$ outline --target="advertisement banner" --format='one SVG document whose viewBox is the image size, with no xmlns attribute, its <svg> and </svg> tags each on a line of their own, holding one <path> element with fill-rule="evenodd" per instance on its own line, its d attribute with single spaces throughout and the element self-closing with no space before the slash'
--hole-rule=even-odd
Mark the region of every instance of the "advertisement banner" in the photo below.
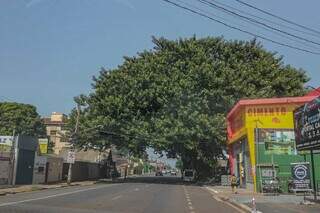
<svg viewBox="0 0 320 213">
<path fill-rule="evenodd" d="M 11 141 L 13 141 L 13 137 L 11 136 L 0 136 L 0 152 L 10 152 L 12 147 L 13 142 Z"/>
<path fill-rule="evenodd" d="M 265 146 L 265 154 L 286 154 L 291 155 L 296 154 L 295 143 L 294 131 L 292 130 L 280 129 L 259 129 L 259 143 L 264 144 Z"/>
<path fill-rule="evenodd" d="M 311 189 L 310 171 L 310 167 L 308 162 L 302 162 L 300 163 L 292 163 L 291 166 L 291 170 L 293 182 L 293 189 L 295 190 L 299 190 L 304 191 L 302 190 L 307 190 Z"/>
<path fill-rule="evenodd" d="M 294 117 L 296 145 L 297 150 L 316 149 L 320 149 L 320 98 L 317 98 L 312 101 L 299 108 L 294 111 Z"/>
<path fill-rule="evenodd" d="M 39 145 L 39 149 L 41 154 L 47 154 L 48 152 L 48 139 L 46 138 L 40 138 L 39 140 L 38 138 Z"/>
</svg>

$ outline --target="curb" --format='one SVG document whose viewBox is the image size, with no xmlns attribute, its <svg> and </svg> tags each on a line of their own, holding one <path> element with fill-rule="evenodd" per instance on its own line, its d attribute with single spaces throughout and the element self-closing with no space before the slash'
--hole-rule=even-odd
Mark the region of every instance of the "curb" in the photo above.
<svg viewBox="0 0 320 213">
<path fill-rule="evenodd" d="M 212 195 L 217 197 L 224 202 L 228 203 L 233 206 L 240 209 L 245 212 L 251 213 L 252 211 L 252 209 L 248 206 L 244 204 L 238 202 L 229 198 L 230 197 L 218 195 L 219 194 L 215 192 L 207 188 L 207 190 L 209 190 L 210 191 Z M 213 192 L 215 193 L 213 195 L 212 191 Z"/>
<path fill-rule="evenodd" d="M 230 200 L 228 197 L 227 199 L 223 201 L 227 202 L 231 203 L 230 204 L 235 206 L 244 211 L 250 213 L 252 212 L 252 209 L 248 206 L 244 204 L 236 202 L 237 201 Z"/>
<path fill-rule="evenodd" d="M 61 185 L 53 186 L 55 187 L 38 186 L 34 186 L 30 185 L 30 188 L 25 189 L 18 191 L 9 191 L 9 190 L 4 192 L 0 192 L 0 196 L 5 196 L 11 194 L 16 194 L 28 192 L 39 191 L 51 189 L 66 188 L 66 187 L 81 186 L 86 186 L 93 185 L 97 184 L 97 181 L 94 182 L 85 184 L 77 183 L 76 183 L 69 185 L 65 184 Z"/>
</svg>

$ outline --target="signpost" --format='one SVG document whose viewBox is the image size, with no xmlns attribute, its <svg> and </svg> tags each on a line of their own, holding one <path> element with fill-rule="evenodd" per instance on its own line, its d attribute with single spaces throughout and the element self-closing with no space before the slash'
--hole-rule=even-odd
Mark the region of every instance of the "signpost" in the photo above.
<svg viewBox="0 0 320 213">
<path fill-rule="evenodd" d="M 299 163 L 291 163 L 291 170 L 293 181 L 293 190 L 298 191 L 308 191 L 311 189 L 310 170 L 310 166 L 308 162 L 301 162 Z"/>
<path fill-rule="evenodd" d="M 314 150 L 320 149 L 320 97 L 319 97 L 300 107 L 294 111 L 294 119 L 295 131 L 296 147 L 298 151 L 305 150 L 310 150 L 311 159 L 312 175 L 314 195 L 314 199 L 317 200 L 317 192 L 315 176 L 315 170 L 313 154 Z"/>
<path fill-rule="evenodd" d="M 70 150 L 68 153 L 67 158 L 67 163 L 72 164 L 76 163 L 75 162 L 75 152 Z"/>
</svg>

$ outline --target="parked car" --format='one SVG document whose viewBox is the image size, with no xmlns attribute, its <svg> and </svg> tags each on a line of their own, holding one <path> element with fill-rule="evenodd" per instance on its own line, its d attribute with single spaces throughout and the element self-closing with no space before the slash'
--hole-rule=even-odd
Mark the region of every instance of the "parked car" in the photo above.
<svg viewBox="0 0 320 213">
<path fill-rule="evenodd" d="M 166 170 L 162 170 L 162 174 L 164 175 L 168 173 L 167 172 Z"/>
<path fill-rule="evenodd" d="M 163 176 L 162 172 L 160 171 L 158 171 L 154 174 L 157 176 Z"/>
<path fill-rule="evenodd" d="M 173 170 L 171 172 L 170 170 L 170 174 L 173 176 L 176 176 L 177 174 L 177 172 Z"/>
</svg>

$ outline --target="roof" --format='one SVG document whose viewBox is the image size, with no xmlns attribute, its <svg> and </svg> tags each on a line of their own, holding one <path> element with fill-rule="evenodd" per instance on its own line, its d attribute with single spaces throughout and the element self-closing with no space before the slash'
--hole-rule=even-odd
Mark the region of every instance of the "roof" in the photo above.
<svg viewBox="0 0 320 213">
<path fill-rule="evenodd" d="M 228 119 L 232 117 L 235 113 L 243 107 L 245 106 L 256 105 L 262 105 L 281 104 L 287 104 L 291 103 L 296 104 L 303 104 L 312 100 L 319 96 L 319 93 L 318 95 L 312 96 L 292 97 L 275 98 L 255 99 L 244 99 L 239 101 L 231 110 L 228 114 L 227 117 Z"/>
<path fill-rule="evenodd" d="M 304 96 L 319 96 L 320 94 L 320 87 L 316 88 L 311 91 Z"/>
</svg>

